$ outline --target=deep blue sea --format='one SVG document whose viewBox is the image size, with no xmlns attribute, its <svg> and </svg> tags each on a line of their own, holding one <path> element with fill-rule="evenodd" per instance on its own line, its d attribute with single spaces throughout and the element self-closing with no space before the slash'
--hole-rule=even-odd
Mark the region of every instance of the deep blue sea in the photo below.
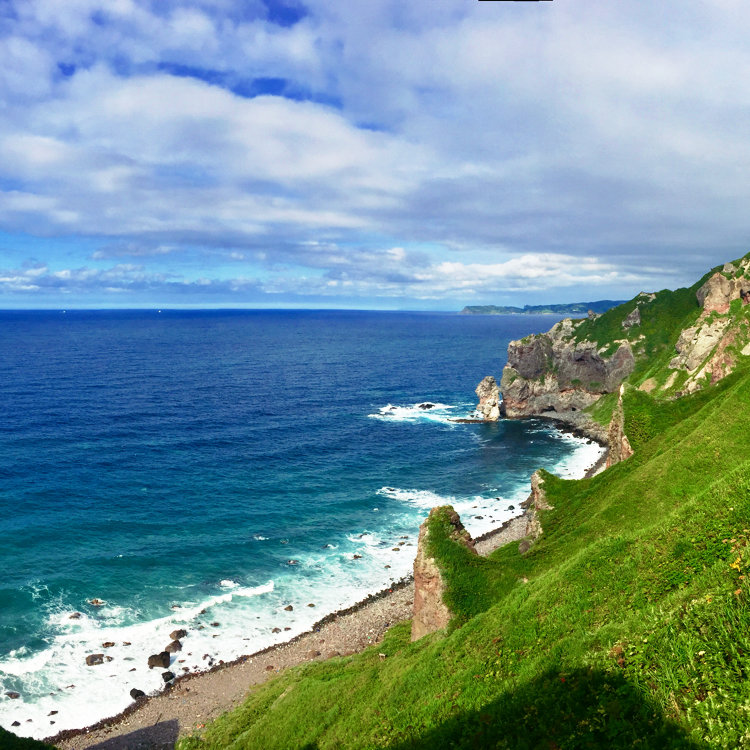
<svg viewBox="0 0 750 750">
<path fill-rule="evenodd" d="M 448 419 L 470 415 L 476 403 L 474 389 L 484 375 L 501 373 L 509 340 L 549 328 L 557 319 L 549 316 L 461 316 L 454 314 L 329 311 L 0 311 L 0 726 L 39 738 L 91 723 L 126 708 L 132 686 L 151 692 L 162 688 L 161 670 L 147 670 L 146 656 L 163 650 L 174 628 L 190 631 L 171 669 L 196 671 L 297 635 L 330 611 L 351 605 L 411 572 L 419 523 L 434 504 L 454 503 L 472 534 L 485 532 L 518 513 L 533 471 L 541 466 L 568 476 L 580 475 L 599 456 L 599 448 L 540 421 L 457 424 Z M 103 652 L 111 661 L 87 667 L 86 655 Z"/>
</svg>

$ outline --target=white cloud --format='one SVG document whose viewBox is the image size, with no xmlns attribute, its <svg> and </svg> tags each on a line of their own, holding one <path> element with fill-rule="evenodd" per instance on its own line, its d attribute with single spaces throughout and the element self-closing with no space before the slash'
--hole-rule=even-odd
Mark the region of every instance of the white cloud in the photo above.
<svg viewBox="0 0 750 750">
<path fill-rule="evenodd" d="M 747 132 L 750 82 L 743 73 L 749 63 L 750 6 L 669 0 L 658 4 L 586 3 L 467 3 L 460 0 L 388 0 L 364 4 L 341 0 L 307 0 L 308 15 L 289 27 L 270 22 L 264 3 L 175 0 L 158 3 L 141 0 L 27 0 L 12 3 L 17 16 L 0 31 L 0 230 L 101 239 L 93 260 L 140 257 L 146 275 L 182 271 L 180 263 L 203 248 L 202 262 L 294 267 L 273 279 L 273 290 L 321 286 L 321 292 L 417 297 L 470 291 L 478 294 L 581 285 L 630 289 L 640 278 L 633 269 L 649 263 L 649 278 L 671 284 L 676 269 L 687 280 L 709 264 L 737 254 L 750 235 Z M 265 93 L 263 78 L 277 79 L 278 96 Z M 222 278 L 209 264 L 205 278 Z"/>
</svg>

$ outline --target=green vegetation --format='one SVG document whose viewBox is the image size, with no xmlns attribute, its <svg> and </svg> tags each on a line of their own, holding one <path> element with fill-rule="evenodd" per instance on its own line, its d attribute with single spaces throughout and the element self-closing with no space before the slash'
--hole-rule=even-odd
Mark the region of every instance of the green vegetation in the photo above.
<svg viewBox="0 0 750 750">
<path fill-rule="evenodd" d="M 573 340 L 594 340 L 603 356 L 612 356 L 627 339 L 637 360 L 624 392 L 625 431 L 636 454 L 593 478 L 570 482 L 542 473 L 550 509 L 541 513 L 542 534 L 523 555 L 514 543 L 485 558 L 475 556 L 450 537 L 449 508 L 442 508 L 430 518 L 429 544 L 447 584 L 444 600 L 456 615 L 447 630 L 411 643 L 408 622 L 391 628 L 383 643 L 355 656 L 299 667 L 253 690 L 243 705 L 179 744 L 180 750 L 224 748 L 530 748 L 750 748 L 750 370 L 743 357 L 732 375 L 691 395 L 674 399 L 690 375 L 668 367 L 681 331 L 699 320 L 696 292 L 717 267 L 690 288 L 642 296 L 574 326 Z M 733 330 L 725 352 L 741 351 L 750 334 L 750 308 L 734 300 L 730 308 Z M 594 421 L 607 426 L 617 403 L 617 393 L 608 393 L 586 410 Z M 625 329 L 621 322 L 638 306 L 641 322 Z"/>
<path fill-rule="evenodd" d="M 36 740 L 28 738 L 22 738 L 0 727 L 0 747 L 3 750 L 54 750 L 52 746 Z"/>
<path fill-rule="evenodd" d="M 448 537 L 448 519 L 437 513 L 430 528 L 431 550 L 436 555 L 449 587 L 445 597 L 457 615 L 449 630 L 410 643 L 408 623 L 392 627 L 383 643 L 358 655 L 294 669 L 253 690 L 244 705 L 179 744 L 180 750 L 219 748 L 598 748 L 750 748 L 750 522 L 750 373 L 740 372 L 690 398 L 660 402 L 630 387 L 625 394 L 626 429 L 637 451 L 633 457 L 588 480 L 566 481 L 545 473 L 545 487 L 552 509 L 541 516 L 544 533 L 524 556 L 513 543 L 485 559 L 477 558 Z M 609 397 L 596 407 L 604 414 L 615 402 Z"/>
</svg>

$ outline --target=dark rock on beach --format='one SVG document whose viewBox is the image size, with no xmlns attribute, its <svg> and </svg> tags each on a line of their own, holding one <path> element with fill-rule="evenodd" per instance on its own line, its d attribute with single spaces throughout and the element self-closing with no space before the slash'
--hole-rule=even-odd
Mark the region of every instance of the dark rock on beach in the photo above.
<svg viewBox="0 0 750 750">
<path fill-rule="evenodd" d="M 104 654 L 91 654 L 86 657 L 86 663 L 88 666 L 101 665 L 104 661 Z"/>
<path fill-rule="evenodd" d="M 130 696 L 135 700 L 137 700 L 146 696 L 145 692 L 141 690 L 134 688 L 130 690 Z"/>
<path fill-rule="evenodd" d="M 175 675 L 172 671 L 169 671 L 162 673 L 162 678 L 165 683 L 167 683 L 175 679 Z"/>
<path fill-rule="evenodd" d="M 169 666 L 170 662 L 170 654 L 166 651 L 160 652 L 162 653 L 152 655 L 148 657 L 148 664 L 149 668 L 158 667 L 165 668 Z"/>
</svg>

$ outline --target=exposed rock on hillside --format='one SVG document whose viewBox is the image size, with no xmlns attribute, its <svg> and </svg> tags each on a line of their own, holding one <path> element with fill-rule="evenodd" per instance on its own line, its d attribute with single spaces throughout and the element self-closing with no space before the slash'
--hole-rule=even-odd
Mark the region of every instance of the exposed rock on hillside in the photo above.
<svg viewBox="0 0 750 750">
<path fill-rule="evenodd" d="M 486 421 L 497 421 L 500 416 L 500 393 L 499 388 L 493 376 L 487 376 L 480 382 L 475 391 L 479 399 L 479 403 L 476 410 Z"/>
<path fill-rule="evenodd" d="M 698 390 L 706 384 L 713 384 L 733 371 L 737 362 L 737 349 L 741 348 L 740 355 L 747 356 L 744 346 L 748 338 L 748 329 L 741 316 L 731 314 L 730 310 L 733 300 L 740 300 L 742 307 L 750 302 L 750 258 L 744 258 L 736 264 L 726 263 L 721 272 L 714 273 L 696 292 L 697 302 L 703 309 L 696 322 L 682 331 L 675 346 L 677 353 L 670 361 L 669 369 L 687 372 L 688 376 L 680 388 L 680 393 L 690 393 Z M 665 387 L 671 387 L 677 376 L 676 372 Z"/>
<path fill-rule="evenodd" d="M 539 511 L 552 509 L 547 500 L 546 493 L 544 489 L 544 480 L 539 471 L 535 471 L 531 478 L 531 493 L 528 499 L 524 502 L 523 506 L 527 509 L 526 517 L 527 518 L 525 535 L 529 538 L 522 549 L 523 552 L 530 546 L 529 542 L 537 539 L 543 532 L 539 516 Z"/>
<path fill-rule="evenodd" d="M 594 403 L 601 394 L 614 391 L 633 370 L 635 362 L 630 343 L 625 340 L 618 342 L 616 350 L 609 357 L 599 352 L 598 343 L 591 341 L 575 341 L 575 327 L 581 323 L 566 319 L 557 324 L 547 333 L 529 336 L 519 341 L 512 341 L 508 348 L 508 361 L 504 369 L 500 387 L 503 396 L 502 409 L 506 416 L 513 418 L 535 415 L 579 411 Z"/>
<path fill-rule="evenodd" d="M 608 449 L 606 465 L 607 468 L 628 458 L 633 455 L 633 451 L 624 430 L 624 419 L 623 396 L 624 388 L 621 384 L 617 405 L 613 413 L 608 432 Z"/>
<path fill-rule="evenodd" d="M 429 528 L 432 522 L 444 517 L 451 526 L 449 537 L 476 554 L 473 541 L 461 522 L 459 515 L 450 505 L 432 508 L 428 517 L 421 525 L 419 534 L 417 553 L 414 563 L 414 598 L 411 640 L 415 641 L 427 634 L 443 628 L 449 624 L 452 614 L 442 599 L 446 586 L 435 559 L 428 553 L 429 541 Z"/>
</svg>

